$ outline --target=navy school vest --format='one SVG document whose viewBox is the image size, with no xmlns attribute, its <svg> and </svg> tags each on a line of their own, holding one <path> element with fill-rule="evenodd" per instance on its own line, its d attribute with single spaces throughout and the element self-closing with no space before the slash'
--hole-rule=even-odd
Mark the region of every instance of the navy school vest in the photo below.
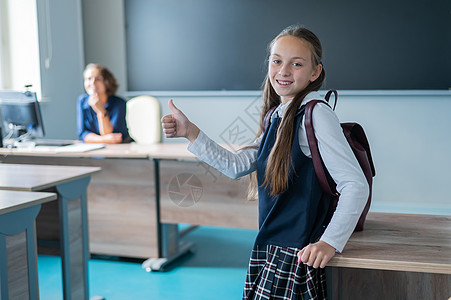
<svg viewBox="0 0 451 300">
<path fill-rule="evenodd" d="M 266 166 L 269 154 L 275 143 L 277 131 L 282 119 L 279 117 L 275 117 L 265 132 L 260 145 L 257 156 L 257 168 L 259 208 L 259 232 L 256 239 L 255 245 L 274 245 L 286 247 L 302 248 L 310 243 L 316 242 L 321 236 L 325 228 L 325 221 L 331 197 L 323 193 L 314 170 L 312 159 L 304 155 L 299 145 L 299 128 L 306 106 L 302 106 L 297 115 L 294 122 L 295 130 L 292 151 L 292 164 L 290 168 L 288 188 L 285 192 L 275 196 L 271 196 L 269 187 L 263 185 Z"/>
</svg>

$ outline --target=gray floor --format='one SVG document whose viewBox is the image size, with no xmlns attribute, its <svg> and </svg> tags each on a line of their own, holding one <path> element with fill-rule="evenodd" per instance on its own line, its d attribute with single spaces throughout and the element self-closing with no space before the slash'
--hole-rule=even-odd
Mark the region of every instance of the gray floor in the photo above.
<svg viewBox="0 0 451 300">
<path fill-rule="evenodd" d="M 205 300 L 218 299 L 241 299 L 246 272 L 248 260 L 257 231 L 250 230 L 210 227 L 200 227 L 187 235 L 182 239 L 196 243 L 196 252 L 181 258 L 178 262 L 174 263 L 168 271 L 148 273 L 141 268 L 141 261 L 135 260 L 123 260 L 115 258 L 93 257 L 89 262 L 89 273 L 90 297 L 101 296 L 108 300 L 124 299 L 175 299 L 179 300 L 188 299 Z M 62 299 L 61 273 L 61 262 L 59 257 L 39 255 L 38 260 L 40 297 L 45 300 Z"/>
</svg>

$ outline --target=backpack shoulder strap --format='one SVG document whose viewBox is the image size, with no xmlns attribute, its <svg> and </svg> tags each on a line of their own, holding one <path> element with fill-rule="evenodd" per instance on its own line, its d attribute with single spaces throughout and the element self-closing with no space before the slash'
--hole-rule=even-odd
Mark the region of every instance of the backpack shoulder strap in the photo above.
<svg viewBox="0 0 451 300">
<path fill-rule="evenodd" d="M 336 90 L 330 90 L 326 93 L 325 98 L 325 99 L 330 105 L 330 97 L 333 92 L 334 96 L 334 101 L 335 99 L 332 109 L 335 110 L 337 103 L 338 98 L 338 94 Z"/>
<path fill-rule="evenodd" d="M 304 120 L 306 131 L 307 138 L 310 150 L 315 171 L 322 189 L 325 192 L 331 195 L 338 193 L 330 187 L 325 171 L 325 167 L 324 163 L 321 158 L 318 147 L 318 142 L 315 136 L 313 127 L 312 118 L 312 112 L 315 105 L 320 102 L 327 104 L 327 103 L 321 100 L 312 100 L 307 103 L 305 111 Z"/>
<path fill-rule="evenodd" d="M 266 114 L 263 121 L 263 133 L 268 128 L 271 120 L 271 117 L 273 113 L 277 107 L 278 106 L 273 106 L 275 107 L 270 108 Z"/>
</svg>

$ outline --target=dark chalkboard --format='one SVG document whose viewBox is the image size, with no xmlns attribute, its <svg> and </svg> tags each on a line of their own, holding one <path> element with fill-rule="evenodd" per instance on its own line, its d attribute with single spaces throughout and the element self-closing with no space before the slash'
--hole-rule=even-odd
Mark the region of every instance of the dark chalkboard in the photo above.
<svg viewBox="0 0 451 300">
<path fill-rule="evenodd" d="M 449 89 L 451 85 L 451 0 L 421 0 L 341 1 L 333 0 L 311 1 L 285 0 L 125 0 L 127 53 L 128 87 L 130 91 L 156 90 L 161 91 L 236 90 L 259 90 L 266 71 L 267 45 L 282 29 L 291 24 L 302 24 L 316 33 L 322 42 L 324 53 L 323 61 L 327 74 L 325 89 L 375 90 L 384 89 Z"/>
</svg>

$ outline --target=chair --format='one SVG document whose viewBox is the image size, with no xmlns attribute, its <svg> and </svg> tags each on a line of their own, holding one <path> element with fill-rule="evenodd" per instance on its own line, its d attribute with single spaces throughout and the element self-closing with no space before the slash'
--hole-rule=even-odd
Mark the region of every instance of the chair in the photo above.
<svg viewBox="0 0 451 300">
<path fill-rule="evenodd" d="M 159 143 L 161 140 L 161 120 L 160 105 L 158 101 L 155 97 L 142 95 L 132 98 L 127 101 L 127 105 L 126 120 L 130 136 L 139 144 L 150 144 Z"/>
</svg>

